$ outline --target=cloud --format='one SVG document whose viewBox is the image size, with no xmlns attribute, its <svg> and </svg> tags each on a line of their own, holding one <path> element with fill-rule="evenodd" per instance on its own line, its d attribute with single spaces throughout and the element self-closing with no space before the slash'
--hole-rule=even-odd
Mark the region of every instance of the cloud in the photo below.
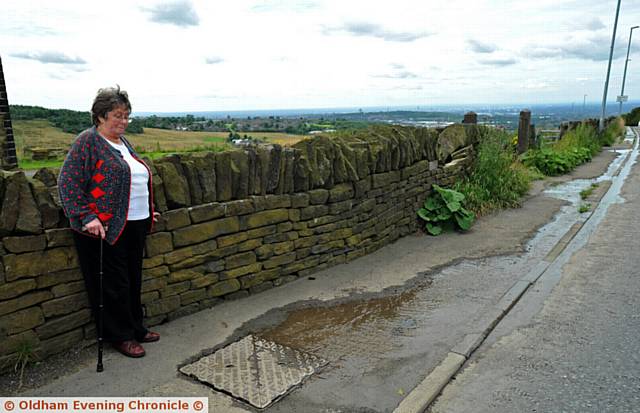
<svg viewBox="0 0 640 413">
<path fill-rule="evenodd" d="M 558 58 L 574 59 L 596 61 L 606 61 L 609 57 L 611 37 L 604 33 L 593 33 L 585 37 L 572 37 L 556 45 L 549 45 L 528 47 L 523 53 L 526 57 L 537 59 Z M 623 39 L 617 39 L 616 44 L 617 46 L 614 50 L 614 59 L 622 57 L 626 52 L 626 47 L 621 47 L 627 42 Z M 636 51 L 640 48 L 632 44 L 631 50 Z"/>
<path fill-rule="evenodd" d="M 49 52 L 35 52 L 29 53 L 25 52 L 21 53 L 15 53 L 11 54 L 11 56 L 24 59 L 35 60 L 46 64 L 50 63 L 59 64 L 70 64 L 74 65 L 79 64 L 84 64 L 88 63 L 83 59 L 78 57 L 73 58 L 59 52 L 51 51 Z"/>
<path fill-rule="evenodd" d="M 484 65 L 503 67 L 511 65 L 517 63 L 516 59 L 509 57 L 489 57 L 487 58 L 479 59 L 479 62 Z"/>
<path fill-rule="evenodd" d="M 375 75 L 373 76 L 379 78 L 400 79 L 412 79 L 420 77 L 418 75 L 414 73 L 409 71 L 403 70 L 404 71 L 399 71 L 394 73 L 388 74 Z"/>
<path fill-rule="evenodd" d="M 149 8 L 144 8 L 142 9 L 150 14 L 150 20 L 157 23 L 168 24 L 172 24 L 180 27 L 195 26 L 199 25 L 199 17 L 190 0 L 177 0 L 177 1 L 161 3 L 157 4 L 153 7 Z"/>
<path fill-rule="evenodd" d="M 585 29 L 593 31 L 595 31 L 606 28 L 604 24 L 599 18 L 595 17 L 594 18 L 587 22 L 585 26 Z"/>
<path fill-rule="evenodd" d="M 257 12 L 279 12 L 286 11 L 303 12 L 319 8 L 319 4 L 315 1 L 303 0 L 292 1 L 278 0 L 264 0 L 251 8 L 252 11 Z"/>
<path fill-rule="evenodd" d="M 396 63 L 392 63 L 390 64 L 393 69 L 400 70 L 405 68 L 406 67 L 402 64 Z"/>
<path fill-rule="evenodd" d="M 205 59 L 205 62 L 208 64 L 219 64 L 225 61 L 224 60 L 224 59 L 220 57 L 216 56 L 210 56 Z"/>
<path fill-rule="evenodd" d="M 492 53 L 496 51 L 497 51 L 497 46 L 487 43 L 472 39 L 468 39 L 467 43 L 473 52 L 478 53 Z"/>
<path fill-rule="evenodd" d="M 380 38 L 386 41 L 405 42 L 410 42 L 433 35 L 433 33 L 424 31 L 416 32 L 405 32 L 388 30 L 377 24 L 365 22 L 349 22 L 339 27 L 325 28 L 324 33 L 330 35 L 336 33 L 345 33 L 356 36 Z"/>
</svg>

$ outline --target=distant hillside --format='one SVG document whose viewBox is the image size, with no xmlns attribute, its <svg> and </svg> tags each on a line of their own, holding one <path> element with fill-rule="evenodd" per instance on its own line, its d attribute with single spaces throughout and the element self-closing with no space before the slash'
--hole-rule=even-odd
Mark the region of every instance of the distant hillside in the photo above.
<svg viewBox="0 0 640 413">
<path fill-rule="evenodd" d="M 88 128 L 92 125 L 91 120 L 91 116 L 89 112 L 83 112 L 64 109 L 50 109 L 37 106 L 15 105 L 10 105 L 10 112 L 13 120 L 48 120 L 56 127 L 65 132 L 76 134 Z M 133 118 L 127 128 L 130 133 L 143 133 L 142 125 Z"/>
</svg>

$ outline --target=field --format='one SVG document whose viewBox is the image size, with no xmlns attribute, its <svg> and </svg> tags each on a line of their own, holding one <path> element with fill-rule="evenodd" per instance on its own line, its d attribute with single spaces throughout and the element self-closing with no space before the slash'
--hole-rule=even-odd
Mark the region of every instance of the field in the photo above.
<svg viewBox="0 0 640 413">
<path fill-rule="evenodd" d="M 231 147 L 226 141 L 228 137 L 228 132 L 198 132 L 145 128 L 143 134 L 126 134 L 127 138 L 138 151 L 152 158 L 157 158 L 169 153 L 209 150 L 216 151 Z M 56 161 L 34 161 L 25 159 L 25 148 L 33 147 L 46 148 L 68 148 L 75 137 L 73 134 L 64 133 L 60 129 L 53 127 L 47 120 L 30 120 L 28 121 L 13 121 L 14 136 L 20 167 L 24 169 L 31 169 L 46 166 L 55 166 L 60 164 L 60 160 Z M 265 132 L 256 133 L 252 132 L 251 137 L 264 139 L 268 142 L 280 144 L 284 146 L 291 145 L 306 137 L 301 135 L 292 135 L 283 133 Z"/>
</svg>

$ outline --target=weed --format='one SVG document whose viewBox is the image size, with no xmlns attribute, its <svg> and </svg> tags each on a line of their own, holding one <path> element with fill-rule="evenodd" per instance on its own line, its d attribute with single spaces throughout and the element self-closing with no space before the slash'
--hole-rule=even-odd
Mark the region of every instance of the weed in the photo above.
<svg viewBox="0 0 640 413">
<path fill-rule="evenodd" d="M 591 208 L 591 204 L 589 203 L 584 203 L 579 206 L 578 211 L 579 213 L 583 213 L 588 212 Z"/>
<path fill-rule="evenodd" d="M 17 372 L 19 371 L 19 380 L 18 389 L 22 388 L 23 384 L 24 375 L 24 371 L 27 365 L 33 362 L 37 359 L 34 348 L 32 343 L 26 341 L 19 344 L 17 351 L 18 358 L 14 366 L 14 371 Z"/>
<path fill-rule="evenodd" d="M 517 161 L 508 134 L 494 129 L 486 128 L 480 128 L 481 135 L 478 153 L 471 170 L 468 176 L 457 182 L 454 188 L 464 194 L 466 198 L 466 206 L 480 216 L 494 209 L 514 207 L 519 206 L 521 197 L 528 191 L 530 181 L 540 175 L 533 169 L 528 169 Z"/>
<path fill-rule="evenodd" d="M 582 200 L 584 200 L 590 196 L 593 192 L 593 191 L 600 185 L 596 183 L 592 183 L 590 187 L 580 192 L 580 196 Z"/>
</svg>

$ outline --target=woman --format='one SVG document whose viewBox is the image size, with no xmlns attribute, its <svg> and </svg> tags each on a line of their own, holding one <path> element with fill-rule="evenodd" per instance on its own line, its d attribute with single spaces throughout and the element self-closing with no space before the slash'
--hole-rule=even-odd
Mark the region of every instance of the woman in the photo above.
<svg viewBox="0 0 640 413">
<path fill-rule="evenodd" d="M 101 242 L 103 250 L 103 299 L 102 324 L 104 341 L 111 342 L 115 349 L 128 357 L 141 357 L 146 354 L 141 344 L 160 340 L 160 335 L 144 328 L 141 300 L 141 289 L 143 250 L 145 238 L 157 216 L 153 209 L 150 171 L 123 135 L 127 126 L 131 107 L 127 93 L 118 87 L 100 89 L 95 97 L 91 111 L 93 127 L 82 132 L 73 143 L 60 172 L 58 185 L 62 206 L 72 228 L 81 268 L 94 314 L 97 316 Z"/>
</svg>

